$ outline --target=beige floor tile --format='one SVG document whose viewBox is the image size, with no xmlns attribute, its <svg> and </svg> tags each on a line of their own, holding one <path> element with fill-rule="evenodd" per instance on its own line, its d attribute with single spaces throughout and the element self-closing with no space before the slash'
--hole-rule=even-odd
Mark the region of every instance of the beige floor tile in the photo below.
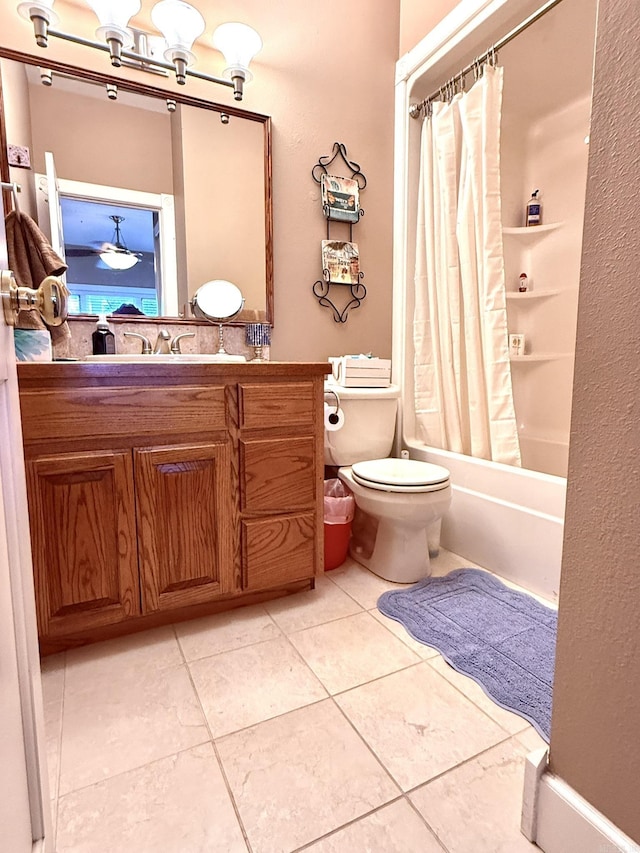
<svg viewBox="0 0 640 853">
<path fill-rule="evenodd" d="M 335 585 L 328 577 L 316 578 L 316 586 L 314 590 L 304 591 L 269 602 L 264 605 L 267 611 L 283 631 L 287 634 L 360 612 L 362 608 L 358 604 Z"/>
<path fill-rule="evenodd" d="M 211 744 L 205 744 L 122 774 L 61 798 L 60 805 L 57 853 L 184 853 L 208 853 L 215 851 L 246 853 L 246 846 Z"/>
<path fill-rule="evenodd" d="M 430 558 L 432 576 L 441 577 L 458 568 L 483 568 L 459 555 L 441 548 L 437 557 Z"/>
<path fill-rule="evenodd" d="M 58 802 L 57 798 L 56 800 L 52 799 L 50 802 L 51 819 L 52 829 L 51 842 L 50 846 L 52 851 L 57 851 L 56 839 L 57 829 Z"/>
<path fill-rule="evenodd" d="M 540 849 L 528 842 L 519 831 L 523 788 L 524 750 L 511 740 L 499 745 L 413 792 L 411 799 L 450 853 L 523 853 Z"/>
<path fill-rule="evenodd" d="M 98 687 L 107 689 L 112 679 L 117 680 L 123 671 L 138 667 L 148 672 L 184 664 L 172 626 L 166 626 L 86 646 L 68 651 L 65 678 L 65 697 L 70 693 L 86 691 L 91 692 Z"/>
<path fill-rule="evenodd" d="M 524 731 L 518 733 L 516 737 L 517 741 L 521 744 L 527 753 L 543 748 L 548 749 L 549 745 L 537 732 L 532 725 L 528 725 Z"/>
<path fill-rule="evenodd" d="M 195 686 L 214 737 L 219 737 L 326 698 L 326 690 L 284 637 L 189 663 Z"/>
<path fill-rule="evenodd" d="M 218 741 L 218 750 L 251 845 L 254 853 L 293 850 L 398 797 L 399 791 L 330 699 L 231 735 Z"/>
<path fill-rule="evenodd" d="M 81 673 L 75 672 L 68 664 L 64 706 L 61 756 L 60 795 L 145 764 L 208 740 L 209 736 L 201 710 L 185 665 L 158 669 L 151 665 L 152 657 L 148 655 L 149 666 L 137 665 L 116 670 L 113 661 L 108 665 L 109 675 L 99 667 L 93 679 L 88 659 L 84 661 Z M 83 679 L 82 690 L 74 681 Z"/>
<path fill-rule="evenodd" d="M 48 772 L 49 792 L 51 798 L 55 800 L 58 795 L 58 788 L 60 761 L 60 750 L 62 727 L 62 716 L 65 674 L 65 653 L 45 657 L 41 662 L 41 674 L 46 750 Z"/>
<path fill-rule="evenodd" d="M 59 654 L 48 656 L 41 660 L 41 675 L 43 700 L 44 704 L 62 701 L 64 685 L 64 677 L 66 654 L 64 652 Z"/>
<path fill-rule="evenodd" d="M 58 701 L 49 702 L 44 705 L 44 721 L 49 790 L 49 794 L 52 799 L 56 799 L 58 795 L 58 789 L 60 765 L 60 755 L 62 728 L 62 699 Z"/>
<path fill-rule="evenodd" d="M 505 732 L 433 670 L 426 661 L 335 697 L 336 701 L 391 774 L 406 792 L 506 738 Z"/>
<path fill-rule="evenodd" d="M 343 566 L 329 573 L 328 576 L 331 580 L 365 609 L 370 610 L 376 607 L 378 599 L 383 592 L 392 589 L 407 589 L 411 585 L 401 584 L 394 584 L 379 577 L 353 560 L 349 558 Z"/>
<path fill-rule="evenodd" d="M 458 672 L 445 661 L 443 657 L 439 656 L 428 661 L 431 666 L 487 714 L 507 732 L 513 734 L 524 730 L 531 725 L 527 720 L 514 713 L 504 709 L 493 701 L 474 680 L 467 676 Z"/>
<path fill-rule="evenodd" d="M 413 639 L 402 623 L 388 617 L 376 609 L 369 612 L 377 621 L 392 633 L 413 651 L 422 659 L 427 659 L 440 655 L 437 650 Z"/>
<path fill-rule="evenodd" d="M 382 808 L 312 845 L 305 849 L 310 853 L 386 853 L 443 853 L 443 848 L 406 800 L 403 799 Z"/>
<path fill-rule="evenodd" d="M 420 658 L 382 626 L 367 611 L 290 635 L 289 639 L 329 692 L 333 694 L 343 691 L 419 662 Z"/>
<path fill-rule="evenodd" d="M 261 605 L 239 608 L 231 611 L 181 623 L 175 625 L 176 634 L 186 660 L 190 661 L 232 650 L 278 637 L 282 633 Z"/>
</svg>

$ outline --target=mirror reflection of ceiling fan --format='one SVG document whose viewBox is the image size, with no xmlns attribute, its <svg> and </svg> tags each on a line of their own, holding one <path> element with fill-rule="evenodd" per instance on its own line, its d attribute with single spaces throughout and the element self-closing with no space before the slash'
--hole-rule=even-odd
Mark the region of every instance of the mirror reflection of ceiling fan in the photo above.
<svg viewBox="0 0 640 853">
<path fill-rule="evenodd" d="M 109 218 L 113 221 L 115 226 L 112 241 L 103 243 L 97 248 L 93 249 L 89 247 L 72 248 L 66 247 L 66 256 L 71 257 L 84 257 L 98 255 L 101 261 L 112 270 L 129 270 L 142 259 L 142 254 L 130 251 L 127 247 L 121 233 L 120 225 L 126 218 L 118 215 L 110 215 Z"/>
</svg>

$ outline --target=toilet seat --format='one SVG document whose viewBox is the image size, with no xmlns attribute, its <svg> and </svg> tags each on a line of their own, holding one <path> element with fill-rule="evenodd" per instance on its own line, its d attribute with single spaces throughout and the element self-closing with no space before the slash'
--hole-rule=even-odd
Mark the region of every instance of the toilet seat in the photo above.
<svg viewBox="0 0 640 853">
<path fill-rule="evenodd" d="M 365 487 L 390 492 L 413 493 L 422 493 L 442 490 L 449 486 L 449 471 L 441 466 L 416 460 L 385 458 L 354 463 L 351 469 L 354 481 Z"/>
</svg>

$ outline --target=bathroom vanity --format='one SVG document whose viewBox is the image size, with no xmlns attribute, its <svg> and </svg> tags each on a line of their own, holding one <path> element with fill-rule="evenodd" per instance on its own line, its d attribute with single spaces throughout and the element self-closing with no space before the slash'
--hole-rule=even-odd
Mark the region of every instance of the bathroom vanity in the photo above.
<svg viewBox="0 0 640 853">
<path fill-rule="evenodd" d="M 323 570 L 323 378 L 330 368 L 327 363 L 154 363 L 152 356 L 138 363 L 18 364 L 31 536 L 41 652 L 46 653 L 153 626 L 202 615 L 308 588 Z"/>
</svg>

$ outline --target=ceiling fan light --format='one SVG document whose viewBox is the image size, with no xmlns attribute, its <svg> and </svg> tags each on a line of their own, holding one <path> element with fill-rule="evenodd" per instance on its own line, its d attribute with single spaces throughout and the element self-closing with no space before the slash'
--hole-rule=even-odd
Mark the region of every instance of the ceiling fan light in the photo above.
<svg viewBox="0 0 640 853">
<path fill-rule="evenodd" d="M 139 257 L 133 253 L 126 250 L 121 250 L 113 249 L 100 252 L 99 256 L 103 263 L 113 270 L 121 271 L 130 269 L 140 261 Z"/>
</svg>

